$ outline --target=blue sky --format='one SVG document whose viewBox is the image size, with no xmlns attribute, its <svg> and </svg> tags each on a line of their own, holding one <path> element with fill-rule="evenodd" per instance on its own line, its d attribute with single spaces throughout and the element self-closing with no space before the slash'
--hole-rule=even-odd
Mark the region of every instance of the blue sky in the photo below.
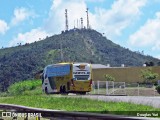
<svg viewBox="0 0 160 120">
<path fill-rule="evenodd" d="M 133 51 L 137 51 L 142 52 L 146 55 L 150 55 L 155 57 L 160 58 L 160 0 L 11 0 L 0 0 L 0 48 L 4 47 L 8 47 L 15 46 L 20 43 L 22 44 L 29 43 L 40 40 L 52 35 L 61 33 L 61 31 L 65 29 L 65 21 L 64 10 L 66 9 L 68 10 L 69 28 L 70 29 L 74 28 L 74 23 L 77 23 L 77 19 L 79 20 L 82 16 L 84 21 L 84 26 L 86 26 L 86 8 L 89 7 L 89 19 L 91 28 L 96 30 L 101 33 L 103 33 L 107 38 L 120 45 Z M 75 24 L 76 27 L 80 27 L 80 25 Z"/>
</svg>

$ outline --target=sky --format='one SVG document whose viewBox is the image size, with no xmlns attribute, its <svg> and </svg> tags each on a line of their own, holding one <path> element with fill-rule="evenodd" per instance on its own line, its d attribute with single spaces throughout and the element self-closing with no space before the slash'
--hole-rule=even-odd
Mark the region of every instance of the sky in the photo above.
<svg viewBox="0 0 160 120">
<path fill-rule="evenodd" d="M 16 46 L 21 43 L 21 44 L 30 43 L 41 40 L 49 36 L 62 33 L 61 31 L 65 30 L 65 9 L 69 10 L 68 11 L 68 21 L 69 29 L 73 29 L 75 25 L 75 27 L 80 27 L 80 18 L 83 17 L 83 25 L 87 27 L 87 21 L 86 8 L 89 8 L 88 12 L 89 16 L 89 21 L 91 29 L 97 30 L 98 32 L 103 33 L 106 38 L 110 39 L 115 43 L 120 45 L 133 51 L 139 52 L 145 55 L 149 55 L 160 59 L 160 0 L 0 0 L 0 48 L 3 48 Z"/>
</svg>

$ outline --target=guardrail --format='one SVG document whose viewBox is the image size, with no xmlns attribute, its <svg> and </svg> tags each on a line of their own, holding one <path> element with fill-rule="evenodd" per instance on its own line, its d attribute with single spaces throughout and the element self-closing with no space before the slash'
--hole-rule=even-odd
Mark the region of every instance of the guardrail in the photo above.
<svg viewBox="0 0 160 120">
<path fill-rule="evenodd" d="M 36 117 L 36 120 L 40 120 L 41 117 L 48 118 L 51 120 L 55 120 L 53 119 L 60 120 L 108 120 L 135 120 L 139 119 L 143 120 L 144 118 L 131 117 L 115 115 L 105 114 L 90 113 L 82 112 L 72 112 L 56 110 L 44 109 L 28 107 L 24 106 L 9 104 L 0 104 L 0 110 L 6 111 L 1 114 L 6 113 L 7 109 L 8 110 L 12 112 L 7 112 L 10 113 L 15 113 L 11 115 L 12 118 L 16 117 L 16 113 L 22 113 L 26 115 L 25 120 L 29 120 L 30 115 Z"/>
</svg>

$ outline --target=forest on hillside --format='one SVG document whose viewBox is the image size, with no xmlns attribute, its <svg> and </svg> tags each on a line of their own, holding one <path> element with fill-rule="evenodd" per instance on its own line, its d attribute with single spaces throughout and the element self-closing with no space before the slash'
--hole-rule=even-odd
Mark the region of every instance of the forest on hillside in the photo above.
<svg viewBox="0 0 160 120">
<path fill-rule="evenodd" d="M 156 66 L 160 65 L 160 60 L 152 57 L 143 55 L 139 53 L 130 51 L 128 48 L 121 47 L 120 45 L 116 44 L 109 40 L 100 33 L 94 30 L 90 30 L 84 29 L 81 30 L 77 29 L 73 30 L 67 31 L 60 34 L 49 37 L 46 37 L 46 39 L 29 44 L 21 45 L 15 47 L 7 48 L 0 49 L 0 91 L 6 91 L 8 86 L 16 82 L 25 80 L 33 78 L 36 73 L 44 68 L 46 65 L 56 63 L 63 61 L 69 62 L 88 62 L 107 65 L 107 64 L 118 67 L 122 64 L 126 66 L 142 66 L 145 62 L 149 67 L 149 65 Z M 61 54 L 61 47 L 62 49 L 62 57 Z"/>
</svg>

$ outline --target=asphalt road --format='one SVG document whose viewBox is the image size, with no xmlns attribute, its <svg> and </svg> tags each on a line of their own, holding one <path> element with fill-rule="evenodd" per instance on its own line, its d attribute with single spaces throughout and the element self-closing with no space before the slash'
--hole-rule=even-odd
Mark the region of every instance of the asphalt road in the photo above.
<svg viewBox="0 0 160 120">
<path fill-rule="evenodd" d="M 158 96 L 159 97 L 155 96 L 154 97 L 146 96 L 107 96 L 97 95 L 93 95 L 77 96 L 77 95 L 74 97 L 81 97 L 93 99 L 105 101 L 109 101 L 120 102 L 128 102 L 137 104 L 141 104 L 155 107 L 156 108 L 160 108 L 160 97 Z"/>
<path fill-rule="evenodd" d="M 138 104 L 141 104 L 155 107 L 156 108 L 160 108 L 160 97 L 155 97 L 157 96 L 152 97 L 148 96 L 110 96 L 94 95 L 81 95 L 83 96 L 77 95 L 68 95 L 74 97 L 79 97 L 92 99 L 106 101 L 122 102 L 126 102 Z M 138 119 L 153 120 L 160 120 L 160 118 L 152 118 L 148 117 L 150 118 L 147 117 L 147 118 L 143 116 L 136 116 L 138 117 L 133 117 L 131 118 L 136 118 L 138 120 Z M 153 113 L 155 112 L 156 114 L 160 114 L 160 112 L 156 113 L 158 112 L 153 111 Z M 148 114 L 147 111 L 146 114 Z"/>
</svg>

